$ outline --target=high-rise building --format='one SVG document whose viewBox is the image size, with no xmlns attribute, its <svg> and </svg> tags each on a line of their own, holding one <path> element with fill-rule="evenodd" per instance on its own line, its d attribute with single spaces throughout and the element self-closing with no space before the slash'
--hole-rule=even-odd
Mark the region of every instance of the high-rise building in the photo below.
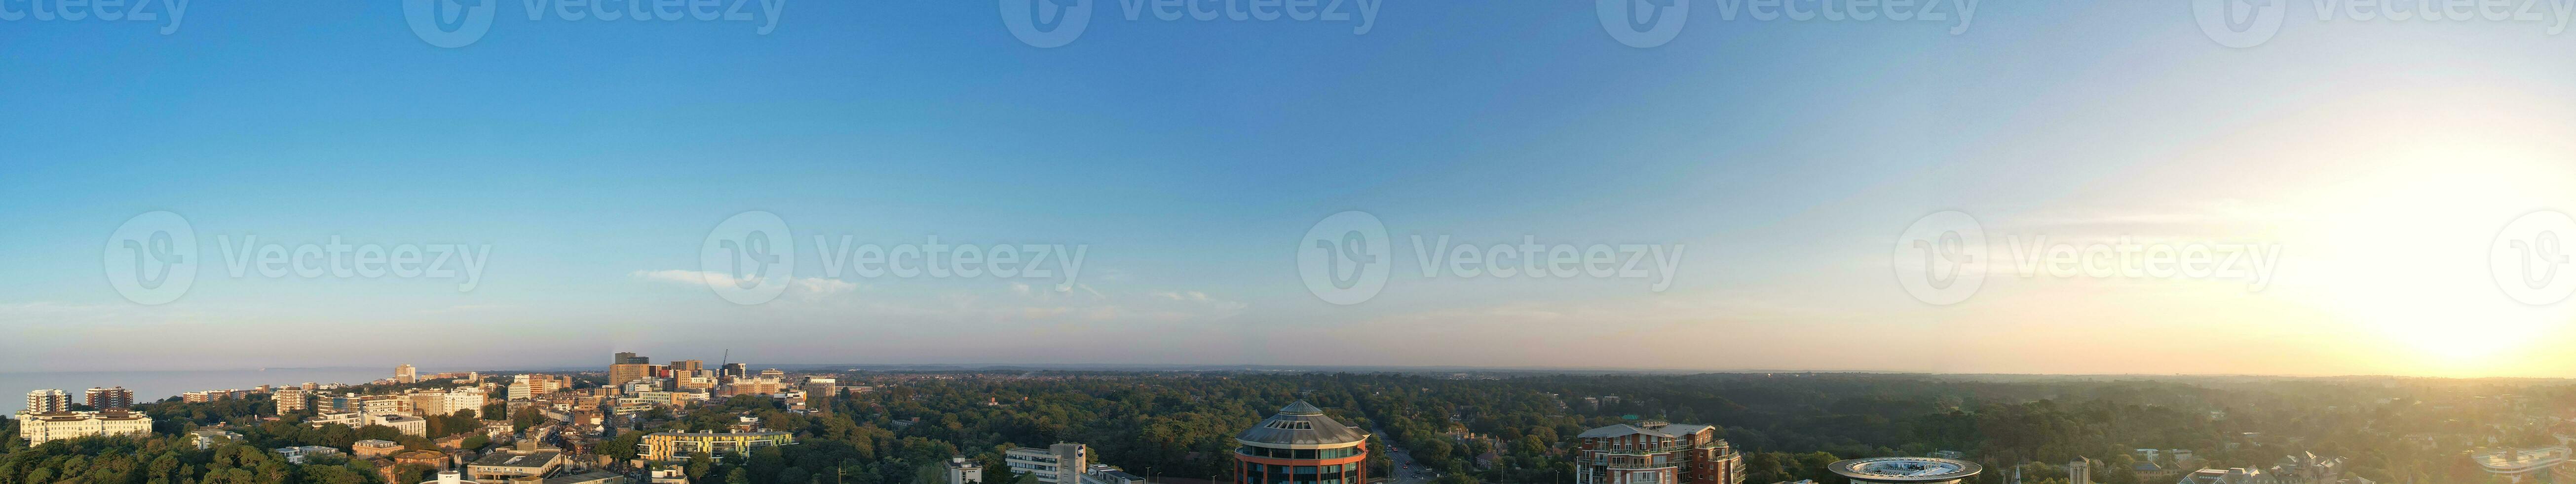
<svg viewBox="0 0 2576 484">
<path fill-rule="evenodd" d="M 1080 476 L 1088 466 L 1087 446 L 1079 443 L 1056 443 L 1045 449 L 1033 448 L 1017 448 L 1006 451 L 1004 455 L 1004 463 L 1015 471 L 1034 475 L 1037 481 L 1043 484 L 1079 484 Z"/>
<path fill-rule="evenodd" d="M 2079 458 L 2068 464 L 2069 477 L 2068 484 L 2091 484 L 2090 477 L 2090 463 L 2089 459 Z"/>
<path fill-rule="evenodd" d="M 302 387 L 283 387 L 274 391 L 271 397 L 275 404 L 277 413 L 281 415 L 310 408 L 311 399 L 313 394 L 312 390 Z"/>
<path fill-rule="evenodd" d="M 722 377 L 737 378 L 743 377 L 747 375 L 747 365 L 742 363 L 727 363 L 723 365 L 721 375 Z"/>
<path fill-rule="evenodd" d="M 675 374 L 690 374 L 703 369 L 703 360 L 676 360 L 671 363 L 670 370 Z"/>
<path fill-rule="evenodd" d="M 58 389 L 41 389 L 28 392 L 26 399 L 26 413 L 45 413 L 69 411 L 71 402 L 69 395 L 65 391 Z"/>
<path fill-rule="evenodd" d="M 396 366 L 394 378 L 398 384 L 411 384 L 418 383 L 417 371 L 413 365 L 405 364 Z"/>
<path fill-rule="evenodd" d="M 94 387 L 85 391 L 85 403 L 89 406 L 99 410 L 130 409 L 133 404 L 133 393 L 120 386 L 107 388 Z"/>
<path fill-rule="evenodd" d="M 1368 482 L 1366 434 L 1326 416 L 1322 410 L 1301 400 L 1280 409 L 1278 413 L 1237 435 L 1235 482 L 1242 484 L 1358 484 Z"/>
<path fill-rule="evenodd" d="M 1965 482 L 1980 473 L 1982 468 L 1979 464 L 1961 460 L 1925 457 L 1880 457 L 1838 461 L 1828 466 L 1828 470 L 1847 478 L 1854 484 L 1955 484 Z"/>
<path fill-rule="evenodd" d="M 614 362 L 610 367 L 608 381 L 610 387 L 621 387 L 630 381 L 656 377 L 649 363 L 649 358 L 630 353 L 623 352 L 615 354 Z"/>
<path fill-rule="evenodd" d="M 1716 438 L 1716 427 L 1702 424 L 1673 424 L 1658 420 L 1645 420 L 1630 424 L 1622 424 L 1592 429 L 1578 435 L 1575 484 L 1741 484 L 1747 476 L 1741 457 L 1726 440 Z"/>
<path fill-rule="evenodd" d="M 807 408 L 820 413 L 829 413 L 831 397 L 837 393 L 837 379 L 827 377 L 809 377 L 803 388 L 807 398 Z"/>
</svg>

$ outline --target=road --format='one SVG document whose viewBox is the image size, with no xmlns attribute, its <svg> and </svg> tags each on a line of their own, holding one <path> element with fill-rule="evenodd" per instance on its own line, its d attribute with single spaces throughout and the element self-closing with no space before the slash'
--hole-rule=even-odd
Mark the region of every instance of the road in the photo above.
<svg viewBox="0 0 2576 484">
<path fill-rule="evenodd" d="M 1381 477 L 1390 478 L 1389 484 L 1424 484 L 1437 477 L 1436 473 L 1426 470 L 1420 465 L 1414 463 L 1409 453 L 1400 451 L 1388 440 L 1384 438 L 1386 434 L 1382 431 L 1376 431 L 1380 437 L 1379 441 L 1385 444 L 1386 448 L 1382 449 L 1393 461 L 1393 475 Z M 1421 477 L 1415 477 L 1418 472 Z"/>
</svg>

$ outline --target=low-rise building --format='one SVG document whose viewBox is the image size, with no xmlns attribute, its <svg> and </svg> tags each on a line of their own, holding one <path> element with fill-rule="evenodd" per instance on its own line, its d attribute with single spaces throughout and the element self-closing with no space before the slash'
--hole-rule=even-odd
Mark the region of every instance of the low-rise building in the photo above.
<svg viewBox="0 0 2576 484">
<path fill-rule="evenodd" d="M 542 480 L 540 484 L 625 484 L 630 482 L 626 476 L 611 472 L 596 471 L 555 477 Z"/>
<path fill-rule="evenodd" d="M 651 471 L 648 475 L 648 480 L 649 484 L 691 484 L 685 473 L 679 469 L 660 469 Z"/>
<path fill-rule="evenodd" d="M 467 475 L 477 482 L 502 482 L 519 477 L 543 477 L 551 473 L 563 464 L 562 451 L 537 449 L 532 439 L 521 441 L 516 448 L 487 454 L 469 465 Z"/>
<path fill-rule="evenodd" d="M 152 419 L 142 414 L 120 410 L 107 411 L 70 411 L 43 413 L 22 413 L 18 415 L 20 436 L 27 439 L 31 447 L 53 441 L 73 438 L 97 436 L 147 436 L 151 433 Z"/>
<path fill-rule="evenodd" d="M 299 447 L 285 447 L 273 449 L 275 453 L 280 454 L 287 462 L 300 465 L 314 462 L 316 457 L 344 455 L 339 449 L 321 446 L 303 446 Z"/>
<path fill-rule="evenodd" d="M 958 456 L 951 459 L 946 465 L 946 484 L 976 484 L 984 481 L 982 466 L 978 463 L 969 460 L 964 457 Z"/>
<path fill-rule="evenodd" d="M 790 445 L 794 443 L 792 434 L 785 432 L 724 432 L 705 431 L 696 433 L 674 432 L 659 432 L 643 436 L 637 445 L 639 458 L 654 461 L 679 461 L 686 460 L 699 453 L 729 454 L 747 456 L 754 448 Z"/>
<path fill-rule="evenodd" d="M 388 456 L 403 450 L 402 445 L 391 441 L 371 439 L 357 441 L 353 444 L 352 453 L 359 458 L 367 458 Z"/>
<path fill-rule="evenodd" d="M 191 432 L 191 440 L 196 449 L 205 450 L 215 446 L 224 445 L 234 442 L 242 442 L 245 438 L 242 434 L 218 429 L 202 429 Z"/>
<path fill-rule="evenodd" d="M 1087 445 L 1076 443 L 1056 443 L 1047 448 L 1017 448 L 1006 451 L 1004 455 L 1004 464 L 1015 471 L 1033 474 L 1038 482 L 1046 484 L 1079 484 L 1081 473 L 1088 469 Z"/>
</svg>

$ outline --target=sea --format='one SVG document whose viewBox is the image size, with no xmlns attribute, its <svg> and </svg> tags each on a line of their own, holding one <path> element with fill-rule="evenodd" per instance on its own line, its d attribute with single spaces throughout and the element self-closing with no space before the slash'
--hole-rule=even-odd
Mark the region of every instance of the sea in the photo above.
<svg viewBox="0 0 2576 484">
<path fill-rule="evenodd" d="M 39 372 L 0 372 L 0 409 L 13 414 L 26 408 L 24 395 L 31 390 L 58 389 L 68 392 L 75 403 L 84 403 L 82 391 L 89 388 L 121 386 L 133 392 L 136 403 L 156 401 L 192 391 L 240 389 L 248 390 L 259 385 L 299 385 L 304 382 L 358 384 L 392 376 L 392 368 L 276 368 L 241 370 L 165 371 Z"/>
</svg>

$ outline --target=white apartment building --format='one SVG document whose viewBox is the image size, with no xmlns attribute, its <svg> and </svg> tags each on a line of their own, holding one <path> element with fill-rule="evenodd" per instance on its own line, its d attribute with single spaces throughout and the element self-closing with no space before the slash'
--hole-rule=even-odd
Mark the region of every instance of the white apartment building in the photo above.
<svg viewBox="0 0 2576 484">
<path fill-rule="evenodd" d="M 487 393 L 478 388 L 456 388 L 445 390 L 428 390 L 409 393 L 408 397 L 412 402 L 414 413 L 421 416 L 443 416 L 466 410 L 480 410 L 486 401 Z"/>
</svg>

